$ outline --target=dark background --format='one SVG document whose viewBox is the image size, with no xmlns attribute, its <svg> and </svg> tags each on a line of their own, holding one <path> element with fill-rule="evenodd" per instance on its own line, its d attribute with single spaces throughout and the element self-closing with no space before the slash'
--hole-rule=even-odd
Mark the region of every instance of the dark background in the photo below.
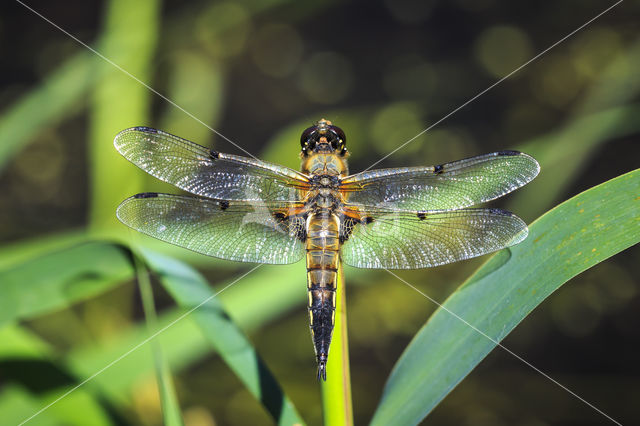
<svg viewBox="0 0 640 426">
<path fill-rule="evenodd" d="M 152 24 L 132 20 L 108 21 L 117 2 L 27 2 L 38 12 L 105 55 L 256 156 L 297 168 L 298 133 L 318 118 L 327 117 L 346 131 L 353 173 L 367 167 L 613 4 L 601 1 L 515 2 L 495 0 L 294 2 L 284 1 L 163 2 Z M 0 129 L 8 130 L 0 139 L 9 146 L 0 165 L 0 240 L 5 254 L 21 244 L 60 235 L 89 232 L 97 236 L 126 233 L 113 217 L 116 204 L 139 189 L 163 188 L 118 157 L 110 143 L 116 132 L 132 125 L 152 125 L 224 152 L 243 154 L 237 148 L 99 59 L 92 65 L 103 78 L 86 77 L 85 88 L 66 103 L 42 90 L 51 76 L 86 49 L 18 3 L 7 0 L 0 7 Z M 597 114 L 609 111 L 638 111 L 639 5 L 627 0 L 376 166 L 381 167 L 435 164 L 502 149 L 522 149 L 540 160 L 542 175 L 517 195 L 491 205 L 510 208 L 529 223 L 556 204 L 586 189 L 638 167 L 640 124 L 633 114 L 589 133 L 570 131 L 580 119 L 598 123 Z M 504 341 L 504 345 L 624 425 L 638 420 L 635 405 L 640 398 L 638 363 L 640 291 L 638 247 L 634 247 L 577 276 L 550 297 Z M 566 425 L 607 424 L 604 417 L 501 349 L 496 349 L 424 421 L 429 424 L 510 425 Z M 369 420 L 394 362 L 435 307 L 386 273 L 351 276 L 347 273 L 353 391 L 356 425 Z M 321 409 L 312 347 L 308 334 L 305 300 L 301 289 L 299 303 L 251 329 L 251 339 L 309 424 L 320 423 Z M 269 418 L 216 355 L 206 355 L 173 372 L 187 425 L 267 423 Z M 82 333 L 91 334 L 90 342 L 112 338 L 116 329 L 142 320 L 135 285 L 125 283 L 114 292 L 25 324 L 63 352 L 87 342 Z M 457 264 L 400 275 L 441 302 L 484 260 L 477 259 Z M 152 379 L 132 391 L 131 404 L 117 415 L 127 424 L 156 424 L 162 419 Z M 227 265 L 171 248 L 170 253 L 198 265 L 213 285 L 246 270 L 244 265 Z M 155 35 L 155 43 L 139 52 L 134 33 L 142 29 Z M 12 115 L 25 98 L 41 92 L 40 102 L 20 115 Z M 108 40 L 120 21 L 132 37 Z M 159 309 L 171 307 L 170 299 L 157 288 Z M 127 108 L 143 104 L 136 116 L 127 116 Z M 64 93 L 72 93 L 79 81 L 72 79 Z M 149 60 L 138 69 L 135 61 L 147 55 Z"/>
</svg>

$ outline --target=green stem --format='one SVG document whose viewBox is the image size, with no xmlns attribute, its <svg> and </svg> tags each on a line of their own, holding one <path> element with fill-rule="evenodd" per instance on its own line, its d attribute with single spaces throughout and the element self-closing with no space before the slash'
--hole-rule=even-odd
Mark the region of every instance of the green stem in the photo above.
<svg viewBox="0 0 640 426">
<path fill-rule="evenodd" d="M 158 386 L 161 406 L 162 407 L 164 424 L 171 426 L 182 426 L 183 424 L 180 409 L 168 364 L 162 354 L 160 345 L 156 339 L 152 339 L 150 343 L 153 349 L 153 353 L 156 372 L 156 378 Z M 143 309 L 148 328 L 149 334 L 154 333 L 157 329 L 157 316 L 152 288 L 149 277 L 148 270 L 141 260 L 134 254 L 134 262 L 136 270 L 136 276 L 141 295 Z"/>
<path fill-rule="evenodd" d="M 349 361 L 346 308 L 346 298 L 342 265 L 339 263 L 337 277 L 335 324 L 331 347 L 327 365 L 327 381 L 322 383 L 321 388 L 323 403 L 324 424 L 334 426 L 353 425 L 353 415 Z"/>
</svg>

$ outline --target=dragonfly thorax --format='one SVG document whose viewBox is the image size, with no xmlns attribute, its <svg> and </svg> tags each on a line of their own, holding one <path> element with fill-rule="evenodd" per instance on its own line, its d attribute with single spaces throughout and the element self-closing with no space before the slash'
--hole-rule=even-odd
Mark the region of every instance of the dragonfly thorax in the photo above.
<svg viewBox="0 0 640 426">
<path fill-rule="evenodd" d="M 302 158 L 301 171 L 312 176 L 312 180 L 315 176 L 346 176 L 348 173 L 348 166 L 346 157 L 335 154 L 336 153 L 314 152 Z"/>
<path fill-rule="evenodd" d="M 313 210 L 320 209 L 324 210 L 329 209 L 334 210 L 337 206 L 338 202 L 337 198 L 326 189 L 321 189 L 316 196 L 311 199 L 311 203 L 309 204 Z"/>
</svg>

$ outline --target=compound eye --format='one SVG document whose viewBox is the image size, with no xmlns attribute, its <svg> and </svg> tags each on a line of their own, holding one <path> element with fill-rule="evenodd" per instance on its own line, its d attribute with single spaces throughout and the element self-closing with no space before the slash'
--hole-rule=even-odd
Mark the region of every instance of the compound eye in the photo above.
<svg viewBox="0 0 640 426">
<path fill-rule="evenodd" d="M 336 126 L 331 125 L 330 128 L 338 137 L 341 141 L 342 146 L 343 145 L 346 145 L 346 137 L 344 132 L 343 131 L 343 130 Z"/>
<path fill-rule="evenodd" d="M 308 128 L 302 132 L 300 141 L 302 149 L 303 148 L 304 148 L 311 136 L 316 130 L 316 126 L 313 126 Z"/>
</svg>

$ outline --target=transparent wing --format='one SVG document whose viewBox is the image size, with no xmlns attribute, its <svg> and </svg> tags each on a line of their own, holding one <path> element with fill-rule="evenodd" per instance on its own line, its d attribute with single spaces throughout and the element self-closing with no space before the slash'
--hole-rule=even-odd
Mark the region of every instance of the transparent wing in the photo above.
<svg viewBox="0 0 640 426">
<path fill-rule="evenodd" d="M 217 201 L 203 198 L 153 193 L 143 193 L 127 199 L 120 204 L 116 213 L 119 220 L 127 226 L 153 237 L 206 255 L 234 261 L 281 264 L 293 263 L 301 259 L 305 254 L 303 240 L 305 222 L 302 218 L 290 214 L 296 209 L 300 207 L 291 203 L 257 203 Z"/>
<path fill-rule="evenodd" d="M 509 212 L 497 209 L 466 209 L 451 211 L 414 212 L 379 209 L 371 209 L 358 220 L 347 218 L 343 221 L 341 235 L 344 241 L 342 248 L 342 259 L 348 265 L 363 268 L 409 269 L 431 267 L 483 255 L 518 243 L 525 239 L 528 233 L 527 226 L 521 219 Z"/>
<path fill-rule="evenodd" d="M 305 175 L 288 168 L 261 161 L 234 155 L 219 153 L 168 133 L 145 127 L 135 127 L 120 132 L 114 139 L 115 148 L 128 160 L 155 177 L 196 195 L 224 200 L 269 201 L 292 201 L 298 199 L 299 189 L 308 188 L 308 180 Z"/>
<path fill-rule="evenodd" d="M 406 210 L 453 210 L 467 207 L 497 198 L 524 185 L 533 179 L 539 172 L 539 166 L 535 159 L 523 153 L 515 151 L 501 151 L 432 167 L 414 167 L 374 170 L 353 175 L 342 180 L 341 189 L 346 196 L 349 202 L 367 205 Z"/>
</svg>

